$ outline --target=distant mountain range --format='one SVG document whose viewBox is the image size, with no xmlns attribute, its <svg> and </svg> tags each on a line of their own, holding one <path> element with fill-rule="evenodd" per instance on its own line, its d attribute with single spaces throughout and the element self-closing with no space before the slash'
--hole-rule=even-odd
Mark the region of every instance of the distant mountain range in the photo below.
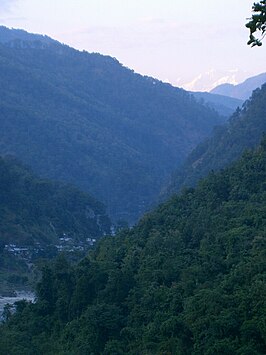
<svg viewBox="0 0 266 355">
<path fill-rule="evenodd" d="M 252 92 L 266 82 L 266 73 L 263 73 L 256 76 L 246 79 L 243 83 L 239 84 L 224 83 L 216 87 L 209 92 L 191 92 L 197 100 L 206 104 L 210 107 L 216 110 L 219 114 L 223 116 L 228 117 L 239 107 L 241 107 L 245 100 L 247 100 L 252 94 Z"/>
<path fill-rule="evenodd" d="M 211 69 L 207 71 L 202 73 L 201 73 L 194 78 L 189 82 L 181 85 L 184 89 L 191 91 L 197 92 L 199 91 L 208 92 L 217 86 L 225 83 L 236 84 L 244 80 L 248 76 L 247 73 L 240 71 L 242 70 L 235 69 L 223 70 Z"/>
<path fill-rule="evenodd" d="M 0 31 L 0 93 L 1 97 L 0 108 L 1 135 L 0 140 L 0 153 L 14 155 L 30 166 L 41 176 L 69 182 L 90 193 L 107 205 L 108 211 L 115 220 L 125 219 L 132 223 L 145 211 L 155 199 L 162 185 L 174 166 L 179 166 L 190 151 L 210 133 L 213 127 L 225 120 L 213 110 L 200 103 L 189 93 L 149 77 L 142 76 L 123 66 L 114 58 L 78 51 L 44 36 L 29 34 L 21 30 L 10 30 L 1 26 Z"/>
<path fill-rule="evenodd" d="M 226 83 L 220 85 L 211 90 L 210 93 L 222 95 L 242 100 L 244 100 L 248 99 L 251 95 L 253 90 L 254 90 L 259 87 L 266 82 L 266 73 L 263 73 L 256 76 L 247 79 L 243 82 L 239 84 L 235 85 L 234 84 Z"/>
</svg>

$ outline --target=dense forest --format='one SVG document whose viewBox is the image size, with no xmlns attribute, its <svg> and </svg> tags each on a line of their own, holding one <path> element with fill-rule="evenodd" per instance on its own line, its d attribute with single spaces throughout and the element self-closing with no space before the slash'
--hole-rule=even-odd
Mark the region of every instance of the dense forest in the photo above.
<svg viewBox="0 0 266 355">
<path fill-rule="evenodd" d="M 96 249 L 76 266 L 71 266 L 61 257 L 52 265 L 44 268 L 42 281 L 37 285 L 37 303 L 28 305 L 24 302 L 17 303 L 17 313 L 12 316 L 6 311 L 6 322 L 0 329 L 0 353 L 13 355 L 58 354 L 113 354 L 169 354 L 218 355 L 225 354 L 252 355 L 266 354 L 265 326 L 266 320 L 266 278 L 265 232 L 266 228 L 266 138 L 261 145 L 253 151 L 246 152 L 241 159 L 220 173 L 212 173 L 195 188 L 187 189 L 144 217 L 135 228 L 121 232 L 117 237 L 107 237 L 101 240 Z"/>
<path fill-rule="evenodd" d="M 35 243 L 39 243 L 43 245 L 54 243 L 61 236 L 65 233 L 79 240 L 84 240 L 89 236 L 96 238 L 105 234 L 110 233 L 110 222 L 107 216 L 103 205 L 87 194 L 70 185 L 65 184 L 42 179 L 36 176 L 28 169 L 23 166 L 15 159 L 10 157 L 5 159 L 0 157 L 0 202 L 1 218 L 0 223 L 1 243 L 14 243 L 20 245 L 31 245 Z"/>
<path fill-rule="evenodd" d="M 262 138 L 262 134 L 266 132 L 266 108 L 265 104 L 266 100 L 266 83 L 260 88 L 256 89 L 253 93 L 250 99 L 243 104 L 242 109 L 238 108 L 225 125 L 215 128 L 212 135 L 201 143 L 189 154 L 184 163 L 172 176 L 170 184 L 163 191 L 162 195 L 167 196 L 179 191 L 185 186 L 194 186 L 200 178 L 204 177 L 211 171 L 217 171 L 227 166 L 232 162 L 240 157 L 245 150 L 257 146 Z"/>
<path fill-rule="evenodd" d="M 60 244 L 60 238 L 73 244 L 72 249 L 77 246 L 81 247 L 88 239 L 93 240 L 110 233 L 110 221 L 106 214 L 104 206 L 89 195 L 70 185 L 39 178 L 12 157 L 0 158 L 0 291 L 17 288 L 17 284 L 27 280 L 31 273 L 29 266 L 36 259 L 43 257 L 54 257 L 57 253 L 56 245 Z"/>
<path fill-rule="evenodd" d="M 266 354 L 266 185 L 266 84 L 254 91 L 252 97 L 243 104 L 255 82 L 264 80 L 266 73 L 250 79 L 238 86 L 224 85 L 218 87 L 212 92 L 228 94 L 233 97 L 204 93 L 190 93 L 150 77 L 140 75 L 119 63 L 115 58 L 73 49 L 50 38 L 0 26 L 0 117 L 1 127 L 0 150 L 0 299 L 5 296 L 12 300 L 17 291 L 35 291 L 35 302 L 20 301 L 0 309 L 0 355 L 262 355 Z M 250 44 L 262 45 L 253 35 L 257 28 L 265 34 L 265 0 L 253 5 L 253 11 L 264 10 L 261 15 L 254 14 L 247 25 L 250 30 Z M 163 186 L 162 198 L 171 197 L 151 212 L 144 214 L 155 203 Z M 166 178 L 177 168 L 168 185 Z M 108 213 L 116 224 L 117 230 L 111 225 Z"/>
<path fill-rule="evenodd" d="M 30 166 L 41 176 L 69 182 L 90 193 L 107 206 L 108 212 L 115 220 L 124 219 L 132 223 L 137 220 L 156 198 L 163 182 L 172 170 L 173 166 L 177 167 L 189 152 L 210 133 L 214 126 L 224 121 L 215 111 L 196 101 L 192 95 L 182 90 L 149 77 L 142 76 L 123 66 L 116 59 L 95 53 L 81 52 L 46 37 L 28 34 L 24 31 L 12 30 L 0 27 L 0 93 L 1 97 L 0 108 L 1 133 L 0 144 L 0 155 L 11 154 Z"/>
</svg>

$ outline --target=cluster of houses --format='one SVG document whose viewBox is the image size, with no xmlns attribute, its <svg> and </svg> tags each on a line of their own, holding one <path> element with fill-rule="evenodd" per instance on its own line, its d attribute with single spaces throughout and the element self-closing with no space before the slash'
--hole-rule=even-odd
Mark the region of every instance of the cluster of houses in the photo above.
<svg viewBox="0 0 266 355">
<path fill-rule="evenodd" d="M 68 252 L 81 251 L 85 251 L 90 247 L 94 245 L 96 241 L 96 239 L 92 238 L 87 238 L 85 242 L 83 241 L 78 241 L 78 242 L 72 238 L 65 235 L 62 236 L 64 237 L 59 238 L 59 243 L 56 245 L 55 246 L 59 252 L 65 251 Z"/>
<path fill-rule="evenodd" d="M 25 259 L 30 259 L 35 250 L 36 253 L 38 249 L 36 247 L 34 248 L 32 247 L 18 246 L 15 244 L 6 244 L 4 248 L 4 250 L 16 256 L 19 256 L 24 258 Z"/>
<path fill-rule="evenodd" d="M 84 241 L 78 241 L 64 234 L 58 241 L 54 248 L 59 252 L 67 252 L 86 251 L 96 243 L 96 239 L 92 238 L 88 238 Z M 33 246 L 19 246 L 15 244 L 11 243 L 5 245 L 4 250 L 9 253 L 27 260 L 31 260 L 37 256 L 41 254 L 45 253 L 45 247 L 38 243 Z"/>
</svg>

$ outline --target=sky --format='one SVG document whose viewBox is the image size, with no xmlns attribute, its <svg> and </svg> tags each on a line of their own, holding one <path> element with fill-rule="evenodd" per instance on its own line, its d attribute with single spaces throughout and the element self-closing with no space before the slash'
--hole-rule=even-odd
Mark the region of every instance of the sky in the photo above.
<svg viewBox="0 0 266 355">
<path fill-rule="evenodd" d="M 24 29 L 29 32 L 45 34 L 77 49 L 109 55 L 116 58 L 124 65 L 143 75 L 149 75 L 166 82 L 192 90 L 209 90 L 218 84 L 225 82 L 238 83 L 249 77 L 266 71 L 265 61 L 266 55 L 266 39 L 263 46 L 251 48 L 247 46 L 249 32 L 244 26 L 251 14 L 252 0 L 137 0 L 0 0 L 0 24 L 8 27 Z"/>
</svg>

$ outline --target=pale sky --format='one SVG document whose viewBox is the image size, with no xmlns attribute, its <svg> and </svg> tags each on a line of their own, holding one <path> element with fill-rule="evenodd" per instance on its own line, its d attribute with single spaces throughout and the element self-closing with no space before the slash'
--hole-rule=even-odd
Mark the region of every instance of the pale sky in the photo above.
<svg viewBox="0 0 266 355">
<path fill-rule="evenodd" d="M 266 72 L 266 39 L 263 46 L 259 48 L 251 48 L 246 45 L 248 38 L 248 31 L 245 27 L 246 19 L 250 17 L 253 0 L 102 0 L 0 0 L 0 24 L 10 27 L 23 29 L 29 32 L 45 34 L 75 48 L 110 55 L 117 58 L 121 63 L 139 73 L 152 76 L 161 80 L 170 82 L 174 85 L 194 89 L 198 88 L 204 90 L 214 82 L 218 83 L 224 81 L 239 82 L 250 76 Z M 201 76 L 201 80 L 193 80 Z"/>
</svg>

